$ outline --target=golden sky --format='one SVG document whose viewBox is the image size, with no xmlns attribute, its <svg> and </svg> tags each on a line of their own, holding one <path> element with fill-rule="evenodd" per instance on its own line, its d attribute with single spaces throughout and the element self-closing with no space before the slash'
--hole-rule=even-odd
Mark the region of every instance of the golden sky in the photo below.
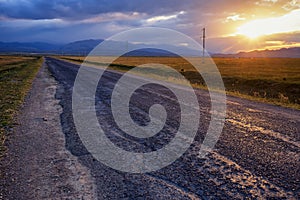
<svg viewBox="0 0 300 200">
<path fill-rule="evenodd" d="M 219 46 L 219 49 L 224 53 L 229 52 L 246 51 L 258 49 L 274 49 L 294 47 L 300 47 L 300 0 L 260 0 L 258 1 L 245 1 L 241 4 L 237 3 L 237 1 L 232 1 L 233 7 L 230 12 L 224 12 L 220 11 L 220 17 L 213 21 L 207 20 L 206 26 L 214 29 L 209 31 L 211 44 L 215 46 Z M 227 6 L 225 3 L 224 8 Z"/>
</svg>

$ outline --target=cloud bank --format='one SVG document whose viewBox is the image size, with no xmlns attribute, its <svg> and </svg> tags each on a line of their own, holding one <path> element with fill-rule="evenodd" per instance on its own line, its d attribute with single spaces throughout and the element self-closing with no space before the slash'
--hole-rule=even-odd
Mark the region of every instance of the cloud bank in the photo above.
<svg viewBox="0 0 300 200">
<path fill-rule="evenodd" d="M 234 34 L 238 32 L 237 28 L 256 19 L 281 17 L 296 11 L 300 13 L 300 5 L 299 1 L 291 0 L 256 0 L 258 1 L 248 0 L 243 1 L 235 0 L 230 0 L 226 1 L 218 0 L 212 0 L 208 1 L 202 0 L 170 0 L 156 1 L 122 0 L 115 1 L 107 0 L 68 0 L 55 0 L 51 1 L 39 0 L 0 0 L 0 41 L 19 41 L 23 42 L 42 41 L 61 43 L 65 43 L 77 40 L 93 38 L 106 38 L 116 33 L 133 28 L 152 26 L 170 28 L 185 33 L 197 41 L 201 42 L 201 30 L 204 26 L 207 28 L 208 42 L 208 50 L 215 52 L 235 52 L 241 50 L 250 50 L 254 48 L 263 48 L 267 46 L 277 46 L 273 44 L 297 45 L 299 36 L 298 31 L 285 33 L 276 33 L 271 36 L 272 40 L 268 38 L 261 38 L 260 42 L 252 43 L 243 37 Z M 280 34 L 281 38 L 276 37 Z"/>
</svg>

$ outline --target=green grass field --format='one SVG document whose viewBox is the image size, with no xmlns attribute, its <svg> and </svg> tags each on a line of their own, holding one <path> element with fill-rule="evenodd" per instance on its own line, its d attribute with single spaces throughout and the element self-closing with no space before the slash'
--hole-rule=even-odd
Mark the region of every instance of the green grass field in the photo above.
<svg viewBox="0 0 300 200">
<path fill-rule="evenodd" d="M 241 97 L 253 100 L 260 101 L 293 108 L 300 109 L 300 58 L 213 58 L 222 76 L 227 94 Z M 202 88 L 205 87 L 205 83 L 199 74 L 188 62 L 181 58 L 171 57 L 120 57 L 109 67 L 112 69 L 126 71 L 136 66 L 147 63 L 156 63 L 165 64 L 177 70 L 191 82 L 193 86 Z M 167 75 L 162 71 L 156 69 L 152 71 L 158 75 L 160 74 L 168 80 L 176 82 L 176 77 L 170 77 L 173 75 Z M 74 62 L 81 63 L 84 59 L 84 57 L 75 57 L 70 56 L 61 58 Z M 104 63 L 97 63 L 97 59 L 90 58 L 89 63 L 101 67 Z M 200 58 L 192 58 L 198 62 L 202 62 Z M 147 70 L 151 73 L 151 68 Z"/>
<path fill-rule="evenodd" d="M 11 128 L 14 123 L 14 117 L 25 97 L 30 88 L 32 82 L 42 63 L 42 58 L 32 57 L 1 56 L 0 57 L 0 143 L 0 158 L 3 153 L 4 149 L 3 143 L 4 143 L 8 128 Z"/>
</svg>

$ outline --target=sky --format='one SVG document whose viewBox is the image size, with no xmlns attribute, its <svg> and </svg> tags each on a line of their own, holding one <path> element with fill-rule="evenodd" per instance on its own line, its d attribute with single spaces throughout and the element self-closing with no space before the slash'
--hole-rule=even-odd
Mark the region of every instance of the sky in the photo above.
<svg viewBox="0 0 300 200">
<path fill-rule="evenodd" d="M 55 0 L 49 1 L 43 0 L 0 0 L 0 42 L 35 42 L 40 41 L 61 44 L 87 39 L 105 39 L 117 33 L 135 28 L 146 27 L 160 27 L 173 29 L 189 36 L 201 43 L 202 27 L 206 27 L 207 43 L 207 50 L 216 53 L 233 53 L 241 51 L 248 51 L 258 49 L 274 49 L 300 46 L 300 0 L 204 0 L 154 0 L 150 1 L 132 0 Z"/>
</svg>

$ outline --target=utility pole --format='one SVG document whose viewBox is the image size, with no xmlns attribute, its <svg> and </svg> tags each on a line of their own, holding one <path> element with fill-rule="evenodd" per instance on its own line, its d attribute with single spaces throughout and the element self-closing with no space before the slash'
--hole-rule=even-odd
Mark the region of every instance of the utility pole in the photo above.
<svg viewBox="0 0 300 200">
<path fill-rule="evenodd" d="M 205 39 L 206 37 L 205 32 L 205 28 L 203 28 L 202 31 L 202 43 L 203 47 L 202 54 L 202 63 L 204 63 L 205 49 Z"/>
<path fill-rule="evenodd" d="M 128 61 L 129 52 L 127 51 L 129 50 L 128 45 L 128 39 L 126 42 L 126 52 L 127 56 L 126 57 L 126 61 Z M 128 65 L 128 62 L 127 63 Z"/>
</svg>

